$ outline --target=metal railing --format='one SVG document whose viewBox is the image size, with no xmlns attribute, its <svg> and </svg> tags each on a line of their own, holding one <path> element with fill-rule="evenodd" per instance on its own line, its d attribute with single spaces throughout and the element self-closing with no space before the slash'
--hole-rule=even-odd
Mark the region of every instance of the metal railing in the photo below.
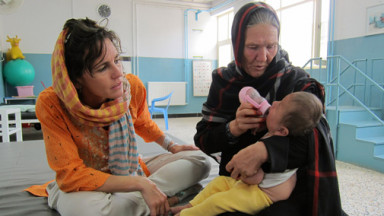
<svg viewBox="0 0 384 216">
<path fill-rule="evenodd" d="M 384 59 L 372 59 L 371 72 L 370 76 L 365 73 L 359 68 L 358 69 L 357 64 L 363 62 L 363 67 L 365 71 L 368 71 L 368 59 L 358 59 L 351 62 L 342 56 L 329 56 L 325 62 L 322 58 L 314 58 L 309 60 L 303 67 L 308 73 L 313 74 L 317 72 L 320 74 L 325 73 L 326 78 L 318 81 L 326 87 L 326 106 L 335 106 L 337 118 L 337 125 L 339 122 L 339 117 L 338 115 L 340 106 L 348 106 L 346 105 L 354 106 L 358 105 L 368 112 L 372 117 L 384 126 L 384 122 L 382 118 L 383 114 L 379 116 L 373 111 L 373 107 L 382 111 L 383 113 L 384 103 L 384 88 L 371 77 L 373 74 L 373 64 L 378 61 L 384 60 Z M 326 64 L 326 69 L 322 68 L 322 64 Z M 313 67 L 314 64 L 317 67 Z"/>
</svg>

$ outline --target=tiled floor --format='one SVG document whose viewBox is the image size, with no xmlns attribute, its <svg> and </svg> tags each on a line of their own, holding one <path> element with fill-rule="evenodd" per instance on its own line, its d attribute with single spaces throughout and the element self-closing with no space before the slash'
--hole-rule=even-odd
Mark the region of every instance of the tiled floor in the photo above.
<svg viewBox="0 0 384 216">
<path fill-rule="evenodd" d="M 365 215 L 384 216 L 384 173 L 381 173 L 350 164 L 338 161 L 336 163 L 338 173 L 342 204 L 345 212 L 351 216 L 361 216 Z M 169 119 L 169 128 L 168 133 L 182 140 L 186 143 L 193 143 L 193 137 L 196 131 L 195 127 L 200 118 L 193 117 L 191 118 L 173 118 Z M 165 130 L 164 119 L 155 119 L 161 129 Z"/>
</svg>

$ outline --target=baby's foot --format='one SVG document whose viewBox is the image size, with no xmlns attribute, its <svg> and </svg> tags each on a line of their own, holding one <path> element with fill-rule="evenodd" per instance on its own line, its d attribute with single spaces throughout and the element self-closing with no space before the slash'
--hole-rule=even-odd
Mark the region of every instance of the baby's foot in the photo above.
<svg viewBox="0 0 384 216">
<path fill-rule="evenodd" d="M 182 210 L 186 208 L 188 208 L 192 207 L 192 205 L 188 203 L 188 204 L 181 206 L 171 207 L 171 212 L 174 214 L 179 215 L 181 211 Z"/>
<path fill-rule="evenodd" d="M 172 207 L 181 202 L 188 197 L 194 194 L 197 194 L 202 189 L 202 185 L 198 183 L 198 184 L 192 186 L 184 190 L 179 192 L 173 196 L 168 198 L 169 205 Z"/>
<path fill-rule="evenodd" d="M 188 196 L 199 193 L 202 188 L 202 185 L 198 183 L 199 184 L 196 184 L 182 191 L 178 192 L 175 196 L 176 196 L 180 199 L 178 200 L 181 201 L 188 197 Z"/>
<path fill-rule="evenodd" d="M 170 207 L 174 206 L 179 203 L 179 198 L 177 196 L 173 196 L 168 198 L 168 202 Z"/>
</svg>

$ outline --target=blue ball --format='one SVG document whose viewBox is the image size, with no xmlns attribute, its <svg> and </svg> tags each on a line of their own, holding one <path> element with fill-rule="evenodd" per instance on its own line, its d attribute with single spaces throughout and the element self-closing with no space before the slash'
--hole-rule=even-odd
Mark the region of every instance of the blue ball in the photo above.
<svg viewBox="0 0 384 216">
<path fill-rule="evenodd" d="M 35 71 L 33 67 L 29 62 L 24 59 L 15 59 L 17 60 L 13 60 L 9 61 L 5 64 L 3 74 L 5 79 L 10 85 L 17 86 L 24 86 L 30 84 L 34 79 L 35 75 Z"/>
</svg>

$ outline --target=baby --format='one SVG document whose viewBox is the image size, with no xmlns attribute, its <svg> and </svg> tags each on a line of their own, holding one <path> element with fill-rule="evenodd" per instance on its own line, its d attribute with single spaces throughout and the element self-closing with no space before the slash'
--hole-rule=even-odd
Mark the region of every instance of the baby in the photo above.
<svg viewBox="0 0 384 216">
<path fill-rule="evenodd" d="M 172 213 L 182 216 L 211 215 L 217 215 L 226 212 L 233 212 L 238 211 L 253 215 L 277 201 L 288 199 L 294 188 L 296 183 L 296 169 L 286 170 L 281 173 L 272 173 L 264 174 L 263 170 L 259 169 L 255 175 L 240 180 L 236 180 L 228 176 L 218 176 L 207 185 L 189 204 L 171 208 Z M 269 109 L 266 119 L 266 124 L 268 131 L 260 141 L 270 136 L 296 136 L 303 135 L 313 130 L 318 123 L 323 113 L 323 107 L 321 102 L 315 95 L 305 92 L 295 92 L 288 95 L 281 101 L 275 101 Z"/>
</svg>

